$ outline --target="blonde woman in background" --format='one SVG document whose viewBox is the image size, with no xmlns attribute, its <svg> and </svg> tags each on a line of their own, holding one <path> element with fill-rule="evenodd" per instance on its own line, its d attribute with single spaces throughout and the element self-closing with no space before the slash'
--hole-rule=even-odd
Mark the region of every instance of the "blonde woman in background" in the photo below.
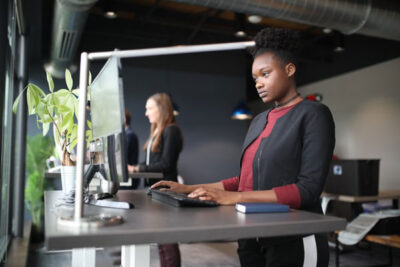
<svg viewBox="0 0 400 267">
<path fill-rule="evenodd" d="M 177 181 L 177 174 L 178 176 L 177 166 L 179 155 L 183 147 L 183 140 L 181 132 L 176 122 L 173 112 L 173 105 L 170 96 L 165 93 L 156 93 L 148 98 L 146 105 L 146 114 L 151 124 L 150 134 L 144 146 L 145 156 L 145 161 L 137 166 L 128 165 L 129 172 L 163 172 L 163 180 Z M 158 245 L 160 258 L 161 267 L 178 267 L 181 265 L 180 254 L 178 244 L 165 244 Z M 145 186 L 149 186 L 158 181 L 157 179 L 146 179 Z"/>
</svg>

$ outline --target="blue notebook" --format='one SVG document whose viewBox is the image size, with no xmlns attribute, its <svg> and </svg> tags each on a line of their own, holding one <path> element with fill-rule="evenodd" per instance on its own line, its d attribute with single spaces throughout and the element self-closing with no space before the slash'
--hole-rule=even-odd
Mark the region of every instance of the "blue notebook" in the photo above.
<svg viewBox="0 0 400 267">
<path fill-rule="evenodd" d="M 268 203 L 262 202 L 264 203 L 237 203 L 236 206 L 236 210 L 243 213 L 270 213 L 285 212 L 289 212 L 289 206 L 284 204 L 272 203 Z"/>
</svg>

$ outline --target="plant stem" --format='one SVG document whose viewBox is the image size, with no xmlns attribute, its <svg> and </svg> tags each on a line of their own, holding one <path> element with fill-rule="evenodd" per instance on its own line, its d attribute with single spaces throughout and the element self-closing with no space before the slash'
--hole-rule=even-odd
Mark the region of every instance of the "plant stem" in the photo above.
<svg viewBox="0 0 400 267">
<path fill-rule="evenodd" d="M 55 126 L 58 132 L 60 138 L 62 136 L 61 133 L 61 132 L 58 127 L 58 126 L 53 117 L 50 113 L 47 106 L 46 105 L 46 110 L 51 119 L 52 119 L 53 123 Z"/>
</svg>

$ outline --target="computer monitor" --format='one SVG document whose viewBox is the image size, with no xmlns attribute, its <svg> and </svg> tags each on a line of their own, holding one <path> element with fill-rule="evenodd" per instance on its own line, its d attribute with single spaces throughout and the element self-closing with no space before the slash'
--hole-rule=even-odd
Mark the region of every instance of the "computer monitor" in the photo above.
<svg viewBox="0 0 400 267">
<path fill-rule="evenodd" d="M 128 182 L 128 175 L 126 157 L 124 119 L 124 98 L 120 59 L 112 56 L 105 64 L 90 86 L 90 110 L 93 136 L 93 140 L 98 140 L 100 149 L 102 153 L 102 175 L 107 179 L 115 183 Z"/>
</svg>

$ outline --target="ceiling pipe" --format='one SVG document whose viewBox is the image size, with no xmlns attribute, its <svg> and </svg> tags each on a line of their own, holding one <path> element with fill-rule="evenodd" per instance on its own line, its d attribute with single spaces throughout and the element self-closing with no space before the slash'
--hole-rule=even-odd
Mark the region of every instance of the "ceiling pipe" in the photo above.
<svg viewBox="0 0 400 267">
<path fill-rule="evenodd" d="M 347 35 L 357 33 L 365 35 L 383 38 L 400 41 L 400 1 L 396 0 L 217 0 L 172 0 L 177 2 L 243 13 L 257 15 L 290 21 L 321 27 L 335 29 Z"/>
<path fill-rule="evenodd" d="M 45 65 L 45 69 L 52 74 L 53 77 L 60 78 L 64 77 L 66 67 L 72 71 L 76 70 L 76 66 L 71 65 L 77 49 L 89 12 L 89 10 L 98 0 L 57 0 L 55 3 L 54 12 L 51 44 L 50 61 Z"/>
<path fill-rule="evenodd" d="M 171 0 L 177 2 L 224 10 L 228 10 L 241 13 L 257 15 L 322 27 L 334 29 L 348 35 L 354 33 L 400 41 L 400 1 L 396 0 Z M 98 0 L 56 0 L 53 24 L 50 58 L 50 62 L 44 66 L 54 77 L 63 78 L 66 67 L 73 71 L 76 67 L 71 64 L 75 55 L 90 9 Z"/>
</svg>

